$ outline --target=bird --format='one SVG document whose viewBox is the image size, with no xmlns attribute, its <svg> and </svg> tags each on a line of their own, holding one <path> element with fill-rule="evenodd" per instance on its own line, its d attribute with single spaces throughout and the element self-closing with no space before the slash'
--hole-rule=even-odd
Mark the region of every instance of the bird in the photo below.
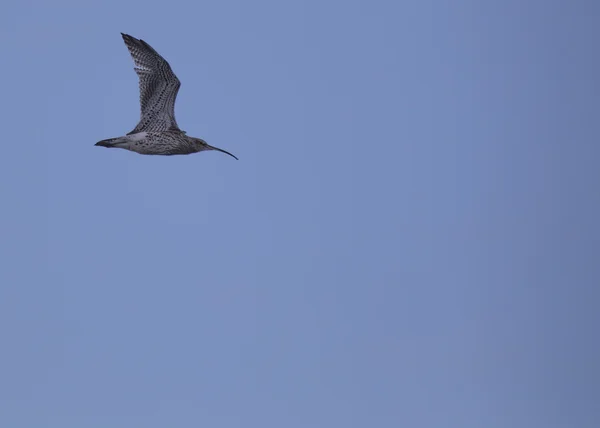
<svg viewBox="0 0 600 428">
<path fill-rule="evenodd" d="M 185 155 L 210 150 L 218 151 L 238 159 L 236 156 L 222 149 L 209 145 L 202 139 L 189 136 L 179 128 L 175 118 L 174 108 L 176 99 L 181 83 L 172 70 L 169 64 L 159 53 L 143 40 L 135 38 L 127 34 L 121 33 L 123 39 L 135 64 L 134 69 L 139 79 L 140 103 L 141 110 L 139 122 L 133 130 L 124 136 L 106 139 L 98 142 L 94 146 L 125 149 L 144 155 Z"/>
</svg>

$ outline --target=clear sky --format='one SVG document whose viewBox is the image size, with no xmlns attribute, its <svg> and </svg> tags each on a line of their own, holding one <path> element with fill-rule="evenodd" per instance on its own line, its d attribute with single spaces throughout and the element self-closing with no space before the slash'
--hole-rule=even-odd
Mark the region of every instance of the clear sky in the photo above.
<svg viewBox="0 0 600 428">
<path fill-rule="evenodd" d="M 0 428 L 128 428 L 196 427 L 219 428 L 437 428 L 600 427 L 600 322 L 599 59 L 598 1 L 340 1 L 20 1 L 8 0 L 0 5 L 2 151 L 0 158 Z M 137 77 L 120 31 L 145 40 L 168 60 L 182 82 L 175 113 L 182 129 L 240 157 L 238 161 L 217 152 L 156 158 L 93 146 L 96 141 L 129 133 L 139 118 Z"/>
</svg>

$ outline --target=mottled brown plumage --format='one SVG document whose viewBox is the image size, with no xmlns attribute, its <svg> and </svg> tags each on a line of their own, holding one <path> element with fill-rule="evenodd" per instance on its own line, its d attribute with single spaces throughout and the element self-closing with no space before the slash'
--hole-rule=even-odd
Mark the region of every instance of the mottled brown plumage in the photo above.
<svg viewBox="0 0 600 428">
<path fill-rule="evenodd" d="M 185 132 L 180 130 L 175 119 L 174 108 L 176 97 L 180 86 L 180 82 L 165 59 L 160 56 L 150 45 L 143 41 L 122 33 L 122 36 L 135 64 L 135 70 L 139 78 L 140 100 L 141 113 L 139 122 L 135 128 L 125 136 L 103 140 L 95 144 L 99 146 L 114 148 L 121 148 L 147 155 L 166 155 L 189 154 L 207 150 L 216 150 L 227 154 L 237 159 L 234 155 L 224 150 L 208 145 L 203 139 L 187 136 Z"/>
</svg>

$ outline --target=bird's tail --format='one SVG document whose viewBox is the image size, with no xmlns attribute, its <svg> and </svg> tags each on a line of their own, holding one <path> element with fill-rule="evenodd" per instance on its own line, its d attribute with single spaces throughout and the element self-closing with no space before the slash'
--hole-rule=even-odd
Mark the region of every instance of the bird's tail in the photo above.
<svg viewBox="0 0 600 428">
<path fill-rule="evenodd" d="M 95 146 L 96 146 L 109 147 L 107 148 L 113 147 L 119 142 L 120 138 L 112 138 L 108 139 L 102 140 L 96 143 Z"/>
</svg>

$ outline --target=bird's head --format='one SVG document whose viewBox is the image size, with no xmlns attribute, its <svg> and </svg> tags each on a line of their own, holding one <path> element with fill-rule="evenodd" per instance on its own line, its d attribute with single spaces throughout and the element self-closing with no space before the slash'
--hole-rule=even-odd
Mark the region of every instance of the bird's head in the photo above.
<svg viewBox="0 0 600 428">
<path fill-rule="evenodd" d="M 203 140 L 199 138 L 193 138 L 194 142 L 195 143 L 198 150 L 199 151 L 211 150 L 215 150 L 226 154 L 238 160 L 238 158 L 234 155 L 222 149 L 212 146 L 208 144 Z"/>
</svg>

